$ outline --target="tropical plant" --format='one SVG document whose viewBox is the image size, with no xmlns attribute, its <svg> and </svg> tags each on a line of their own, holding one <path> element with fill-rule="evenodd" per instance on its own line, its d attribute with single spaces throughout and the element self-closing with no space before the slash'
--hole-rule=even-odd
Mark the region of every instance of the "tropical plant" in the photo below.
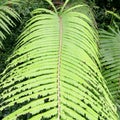
<svg viewBox="0 0 120 120">
<path fill-rule="evenodd" d="M 86 8 L 86 5 L 77 5 L 66 9 L 66 5 L 69 0 L 67 0 L 58 12 L 53 3 L 48 0 L 45 0 L 51 4 L 53 10 L 49 10 L 44 8 L 38 8 L 32 12 L 33 16 L 29 21 L 29 22 L 24 29 L 24 31 L 19 37 L 12 55 L 7 60 L 8 65 L 4 71 L 1 75 L 0 86 L 0 116 L 2 120 L 47 120 L 51 119 L 66 120 L 71 120 L 75 119 L 80 120 L 118 120 L 118 116 L 116 112 L 116 108 L 111 99 L 113 99 L 107 87 L 103 77 L 101 74 L 100 69 L 99 54 L 97 45 L 98 39 L 98 34 L 92 20 L 83 12 L 78 12 L 74 9 L 79 8 Z"/>
<path fill-rule="evenodd" d="M 101 45 L 100 43 L 101 50 L 100 48 L 101 52 L 101 61 L 103 70 L 102 71 L 104 77 L 106 81 L 107 87 L 108 85 L 109 90 L 114 98 L 114 103 L 117 105 L 118 109 L 118 113 L 120 110 L 120 32 L 119 28 L 116 23 L 117 29 L 109 27 L 109 31 L 101 30 L 100 33 L 100 41 Z"/>
<path fill-rule="evenodd" d="M 19 1 L 18 0 L 6 1 L 6 2 L 3 0 L 4 1 L 1 0 L 0 3 L 0 49 L 4 47 L 3 46 L 2 39 L 3 41 L 6 37 L 6 33 L 9 34 L 11 33 L 10 27 L 16 26 L 15 25 L 15 21 L 14 23 L 13 19 L 21 21 L 20 20 L 19 14 L 10 6 L 13 5 L 18 4 Z"/>
</svg>

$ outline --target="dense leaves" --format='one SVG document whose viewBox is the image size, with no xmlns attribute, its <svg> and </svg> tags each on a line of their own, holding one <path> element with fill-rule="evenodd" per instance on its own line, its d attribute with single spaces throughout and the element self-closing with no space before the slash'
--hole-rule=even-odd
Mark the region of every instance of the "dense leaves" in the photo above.
<svg viewBox="0 0 120 120">
<path fill-rule="evenodd" d="M 10 26 L 12 27 L 16 25 L 15 24 L 13 20 L 13 19 L 20 20 L 19 14 L 13 9 L 10 7 L 12 4 L 17 4 L 17 2 L 13 0 L 13 1 L 8 2 L 10 1 L 4 2 L 2 0 L 3 3 L 0 2 L 0 49 L 3 47 L 2 40 L 4 40 L 6 37 L 5 33 L 10 34 L 11 33 Z"/>
<path fill-rule="evenodd" d="M 118 117 L 116 113 L 116 109 L 113 104 L 111 100 L 110 94 L 107 88 L 99 69 L 100 65 L 98 58 L 99 55 L 97 45 L 98 37 L 97 32 L 92 22 L 86 15 L 81 12 L 71 11 L 75 8 L 80 7 L 85 7 L 82 5 L 78 5 L 74 7 L 68 9 L 64 9 L 64 4 L 59 13 L 56 9 L 52 4 L 54 12 L 50 10 L 46 9 L 37 9 L 33 12 L 33 16 L 34 15 L 25 28 L 24 32 L 20 35 L 13 53 L 7 60 L 8 64 L 2 75 L 0 83 L 0 105 L 1 117 L 3 120 L 7 120 L 26 119 L 34 120 L 53 119 L 64 119 L 95 120 L 100 119 L 117 120 Z"/>
<path fill-rule="evenodd" d="M 105 30 L 100 31 L 100 37 L 101 41 L 100 39 L 101 55 L 102 59 L 101 60 L 103 71 L 103 75 L 106 81 L 106 83 L 111 93 L 114 98 L 114 100 L 113 100 L 117 106 L 118 108 L 118 113 L 120 110 L 120 32 L 118 28 L 116 29 L 118 30 L 116 30 L 112 28 L 111 27 L 109 32 L 107 31 L 103 31 Z"/>
<path fill-rule="evenodd" d="M 111 32 L 109 32 L 102 30 L 100 33 L 100 41 L 101 55 L 102 71 L 103 77 L 101 74 L 101 65 L 99 59 L 99 52 L 97 44 L 99 43 L 97 30 L 95 29 L 96 24 L 90 8 L 81 2 L 88 3 L 93 9 L 99 13 L 96 18 L 99 23 L 99 26 L 106 27 L 106 23 L 110 25 L 113 21 L 113 16 L 108 17 L 104 14 L 105 8 L 112 10 L 114 7 L 114 10 L 119 9 L 115 5 L 111 8 L 111 3 L 115 0 L 105 0 L 98 5 L 99 0 L 89 0 L 85 2 L 82 0 L 70 0 L 71 4 L 66 5 L 67 1 L 64 5 L 64 0 L 53 0 L 54 5 L 48 0 L 49 4 L 42 0 L 25 0 L 18 8 L 18 0 L 13 0 L 8 2 L 0 1 L 1 5 L 10 9 L 10 13 L 3 13 L 8 16 L 9 20 L 1 17 L 7 27 L 1 25 L 1 32 L 3 32 L 2 37 L 3 35 L 7 37 L 5 44 L 6 49 L 2 50 L 0 54 L 1 61 L 0 64 L 0 71 L 4 71 L 0 76 L 0 119 L 5 120 L 26 120 L 28 119 L 33 120 L 66 119 L 71 120 L 75 119 L 84 120 L 118 120 L 116 105 L 118 108 L 118 113 L 120 106 L 120 94 L 119 96 L 120 86 L 119 82 L 120 74 L 120 70 L 119 65 L 120 61 L 119 46 L 119 41 L 120 33 L 118 28 L 116 32 L 112 27 Z M 19 15 L 13 10 L 11 5 L 13 5 L 22 18 L 21 24 L 17 23 L 15 19 L 19 19 Z M 14 26 L 15 22 L 18 26 L 12 30 L 13 33 L 9 38 L 6 33 L 11 33 L 10 27 Z M 1 48 L 3 43 L 0 41 Z M 16 40 L 17 35 L 20 37 Z M 73 5 L 77 3 L 77 7 Z M 30 18 L 29 22 L 25 22 Z M 23 32 L 22 29 L 26 25 Z M 31 10 L 34 10 L 31 15 Z M 8 56 L 7 62 L 5 60 Z M 103 7 L 99 8 L 102 4 Z M 42 6 L 44 8 L 38 8 Z M 100 18 L 102 14 L 103 18 Z M 18 35 L 22 32 L 22 35 Z M 5 61 L 5 65 L 2 63 Z"/>
</svg>

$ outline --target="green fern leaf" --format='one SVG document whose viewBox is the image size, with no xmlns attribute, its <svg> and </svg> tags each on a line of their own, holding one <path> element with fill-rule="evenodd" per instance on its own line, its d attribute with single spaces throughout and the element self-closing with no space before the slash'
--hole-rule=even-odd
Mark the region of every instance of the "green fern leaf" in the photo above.
<svg viewBox="0 0 120 120">
<path fill-rule="evenodd" d="M 0 105 L 1 117 L 4 120 L 19 120 L 26 119 L 33 120 L 64 120 L 106 120 L 118 120 L 118 116 L 116 112 L 116 108 L 111 100 L 111 96 L 107 88 L 103 78 L 99 69 L 100 64 L 98 59 L 99 53 L 97 47 L 98 35 L 92 22 L 86 15 L 81 12 L 74 12 L 72 8 L 66 9 L 64 5 L 59 13 L 53 6 L 55 12 L 45 9 L 38 9 L 33 12 L 34 15 L 29 22 L 25 28 L 24 32 L 20 36 L 17 43 L 13 53 L 8 60 L 8 65 L 4 71 L 0 83 Z"/>
<path fill-rule="evenodd" d="M 113 100 L 118 107 L 118 110 L 120 110 L 120 32 L 118 28 L 117 31 L 112 28 L 109 29 L 112 30 L 108 32 L 103 30 L 101 31 L 100 32 L 100 36 L 101 57 L 102 57 L 101 61 L 103 68 L 103 76 L 105 77 L 107 86 L 108 86 L 109 90 L 114 98 L 114 100 Z"/>
<path fill-rule="evenodd" d="M 4 47 L 3 46 L 2 42 L 6 37 L 5 33 L 10 34 L 11 33 L 10 26 L 12 27 L 16 25 L 15 24 L 13 20 L 10 18 L 13 18 L 20 21 L 20 17 L 18 13 L 12 8 L 9 6 L 13 4 L 18 4 L 19 1 L 17 0 L 18 1 L 13 0 L 11 1 L 3 2 L 2 0 L 2 4 L 0 1 L 0 48 Z"/>
</svg>

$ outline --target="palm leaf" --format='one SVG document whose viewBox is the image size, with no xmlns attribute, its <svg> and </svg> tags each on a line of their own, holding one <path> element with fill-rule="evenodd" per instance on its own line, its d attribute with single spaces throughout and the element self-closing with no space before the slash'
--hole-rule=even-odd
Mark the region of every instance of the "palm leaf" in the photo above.
<svg viewBox="0 0 120 120">
<path fill-rule="evenodd" d="M 7 61 L 8 65 L 4 71 L 0 83 L 0 104 L 1 118 L 4 120 L 20 120 L 24 119 L 35 120 L 40 120 L 59 119 L 71 120 L 75 119 L 82 120 L 98 120 L 102 119 L 115 120 L 119 120 L 116 112 L 116 108 L 110 99 L 112 98 L 107 88 L 103 78 L 99 69 L 100 64 L 98 58 L 99 55 L 96 42 L 98 41 L 98 35 L 92 22 L 85 14 L 79 12 L 71 11 L 73 9 L 70 8 L 66 10 L 64 5 L 64 7 L 59 13 L 54 7 L 54 12 L 50 10 L 38 8 L 33 13 L 34 15 L 29 22 L 25 28 L 24 32 L 20 36 L 17 43 L 13 53 Z"/>
<path fill-rule="evenodd" d="M 0 4 L 0 40 L 1 38 L 0 42 L 1 44 L 0 45 L 3 46 L 2 41 L 3 40 L 6 38 L 6 34 L 5 36 L 6 33 L 9 34 L 11 33 L 10 26 L 12 27 L 16 25 L 15 24 L 13 20 L 12 19 L 20 20 L 20 18 L 18 14 L 15 10 L 10 7 L 10 5 L 15 4 L 17 4 L 19 2 L 14 0 L 12 1 L 8 1 L 4 3 L 4 2 Z"/>
<path fill-rule="evenodd" d="M 101 57 L 102 57 L 101 61 L 103 68 L 103 76 L 105 77 L 107 85 L 111 93 L 114 98 L 114 102 L 115 102 L 119 109 L 120 111 L 120 32 L 118 28 L 117 31 L 112 28 L 111 27 L 109 32 L 105 31 L 104 30 L 100 31 L 100 37 L 101 41 L 100 39 L 101 47 Z"/>
</svg>

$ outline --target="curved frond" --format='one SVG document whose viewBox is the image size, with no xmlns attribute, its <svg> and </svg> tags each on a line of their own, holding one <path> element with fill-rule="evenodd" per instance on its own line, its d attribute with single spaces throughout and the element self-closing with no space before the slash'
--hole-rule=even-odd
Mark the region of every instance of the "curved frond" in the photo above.
<svg viewBox="0 0 120 120">
<path fill-rule="evenodd" d="M 2 42 L 0 40 L 0 48 L 4 47 L 3 46 Z"/>
<path fill-rule="evenodd" d="M 12 1 L 8 1 L 4 3 L 4 2 L 0 4 L 0 38 L 1 40 L 0 40 L 2 44 L 2 40 L 4 40 L 6 38 L 5 35 L 6 33 L 9 34 L 11 33 L 10 26 L 12 27 L 16 25 L 15 24 L 13 20 L 12 21 L 13 18 L 17 20 L 20 20 L 20 18 L 18 14 L 15 10 L 10 7 L 10 5 L 15 4 L 19 3 L 18 2 L 14 0 Z"/>
<path fill-rule="evenodd" d="M 105 77 L 107 85 L 111 93 L 114 98 L 114 102 L 116 103 L 120 110 L 120 31 L 115 31 L 112 27 L 110 32 L 104 31 L 105 30 L 100 31 L 100 35 L 101 51 L 101 57 L 102 57 L 101 61 L 103 68 L 103 76 Z"/>
<path fill-rule="evenodd" d="M 120 16 L 116 13 L 112 11 L 106 11 L 106 14 L 110 14 L 116 18 L 120 20 Z"/>
<path fill-rule="evenodd" d="M 20 120 L 24 119 L 35 120 L 44 120 L 42 119 L 51 120 L 75 120 L 73 119 L 80 120 L 118 120 L 118 117 L 116 113 L 116 108 L 110 99 L 111 97 L 105 83 L 103 78 L 99 69 L 100 64 L 98 58 L 99 55 L 96 42 L 98 41 L 98 35 L 95 29 L 92 24 L 91 20 L 83 13 L 70 11 L 68 12 L 63 11 L 60 15 L 51 11 L 47 10 L 41 13 L 41 9 L 34 11 L 35 15 L 29 22 L 24 31 L 20 36 L 17 44 L 12 55 L 9 58 L 7 62 L 9 63 L 2 75 L 3 75 L 0 82 L 0 111 L 2 120 Z"/>
</svg>

